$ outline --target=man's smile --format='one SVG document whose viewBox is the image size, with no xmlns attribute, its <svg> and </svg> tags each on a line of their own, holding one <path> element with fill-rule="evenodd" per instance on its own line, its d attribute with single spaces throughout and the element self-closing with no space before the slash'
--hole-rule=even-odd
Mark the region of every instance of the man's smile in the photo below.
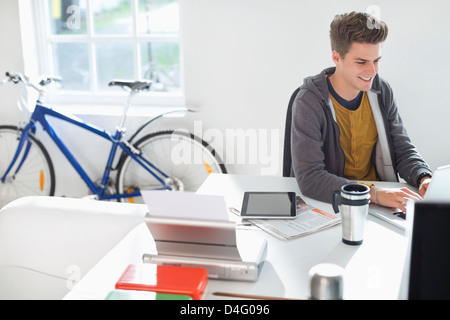
<svg viewBox="0 0 450 320">
<path fill-rule="evenodd" d="M 368 82 L 372 81 L 374 77 L 371 76 L 367 77 L 359 76 L 357 77 L 366 82 Z"/>
</svg>

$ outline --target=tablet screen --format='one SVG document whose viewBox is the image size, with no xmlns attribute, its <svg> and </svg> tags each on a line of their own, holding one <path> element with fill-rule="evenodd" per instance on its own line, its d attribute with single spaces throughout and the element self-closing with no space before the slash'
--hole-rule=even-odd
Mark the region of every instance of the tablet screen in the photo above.
<svg viewBox="0 0 450 320">
<path fill-rule="evenodd" d="M 277 219 L 286 218 L 296 218 L 296 196 L 295 192 L 245 192 L 244 197 L 243 204 L 241 212 L 241 216 L 247 218 Z"/>
</svg>

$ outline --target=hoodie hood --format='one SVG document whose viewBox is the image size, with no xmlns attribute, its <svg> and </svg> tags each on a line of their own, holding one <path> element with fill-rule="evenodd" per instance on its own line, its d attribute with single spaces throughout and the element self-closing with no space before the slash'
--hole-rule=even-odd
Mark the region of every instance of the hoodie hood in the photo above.
<svg viewBox="0 0 450 320">
<path fill-rule="evenodd" d="M 317 75 L 308 77 L 304 79 L 304 83 L 301 88 L 309 91 L 325 102 L 329 100 L 329 91 L 326 79 L 328 75 L 334 74 L 336 67 L 332 67 L 324 70 Z"/>
</svg>

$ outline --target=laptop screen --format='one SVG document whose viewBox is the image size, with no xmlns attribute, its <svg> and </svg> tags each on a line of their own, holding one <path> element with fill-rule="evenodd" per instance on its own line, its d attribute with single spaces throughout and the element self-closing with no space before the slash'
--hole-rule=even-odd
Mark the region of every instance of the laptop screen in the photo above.
<svg viewBox="0 0 450 320">
<path fill-rule="evenodd" d="M 414 216 L 411 243 L 410 272 L 409 281 L 408 298 L 413 300 L 422 299 L 450 299 L 450 274 L 449 270 L 450 262 L 450 202 L 443 203 L 423 202 L 416 202 L 414 210 Z"/>
</svg>

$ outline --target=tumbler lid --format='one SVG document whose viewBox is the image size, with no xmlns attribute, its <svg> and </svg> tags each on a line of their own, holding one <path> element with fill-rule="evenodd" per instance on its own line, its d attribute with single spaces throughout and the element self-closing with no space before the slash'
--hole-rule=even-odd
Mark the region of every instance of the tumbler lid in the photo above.
<svg viewBox="0 0 450 320">
<path fill-rule="evenodd" d="M 310 282 L 311 298 L 313 300 L 343 300 L 343 279 L 344 269 L 338 265 L 329 263 L 325 263 L 314 266 L 309 273 Z"/>
<path fill-rule="evenodd" d="M 341 187 L 341 197 L 342 197 L 353 200 L 366 199 L 370 199 L 370 189 L 368 186 L 361 184 L 354 183 L 350 184 L 347 184 Z"/>
</svg>

